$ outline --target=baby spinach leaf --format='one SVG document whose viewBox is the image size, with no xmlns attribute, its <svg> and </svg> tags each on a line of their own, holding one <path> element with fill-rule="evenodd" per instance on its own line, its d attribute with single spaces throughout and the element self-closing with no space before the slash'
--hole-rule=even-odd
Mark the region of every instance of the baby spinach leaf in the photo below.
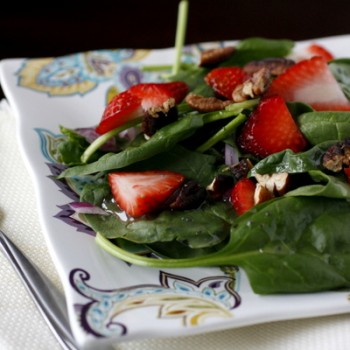
<svg viewBox="0 0 350 350">
<path fill-rule="evenodd" d="M 87 183 L 83 188 L 80 194 L 80 201 L 83 202 L 87 202 L 100 207 L 105 198 L 109 196 L 110 194 L 110 188 L 107 182 L 108 181 L 105 181 L 101 182 Z"/>
<path fill-rule="evenodd" d="M 295 119 L 300 115 L 304 113 L 306 113 L 314 111 L 312 107 L 305 103 L 301 102 L 286 102 L 288 108 L 290 112 Z"/>
<path fill-rule="evenodd" d="M 348 281 L 350 278 L 350 271 L 349 267 L 350 261 L 349 247 L 350 241 L 350 235 L 346 233 L 348 229 L 349 218 L 350 212 L 344 213 L 324 213 L 317 218 L 309 228 L 305 238 L 315 249 L 319 253 L 323 254 L 325 261 L 336 267 Z"/>
<path fill-rule="evenodd" d="M 350 199 L 350 188 L 349 184 L 344 181 L 346 180 L 337 177 L 326 174 L 319 170 L 313 170 L 308 172 L 311 178 L 315 183 L 308 185 L 299 187 L 287 193 L 286 196 L 319 196 L 333 198 L 339 198 Z"/>
<path fill-rule="evenodd" d="M 217 158 L 212 155 L 191 151 L 179 145 L 177 145 L 169 151 L 158 154 L 144 161 L 139 162 L 128 167 L 127 170 L 140 171 L 159 169 L 172 171 L 180 173 L 190 179 L 196 180 L 201 186 L 207 186 L 214 178 L 217 172 L 217 165 L 216 167 Z"/>
<path fill-rule="evenodd" d="M 347 97 L 349 100 L 350 98 L 350 59 L 348 58 L 343 58 L 341 59 L 336 59 L 332 61 L 329 63 L 329 67 L 335 78 L 341 87 L 344 93 Z"/>
<path fill-rule="evenodd" d="M 344 112 L 325 111 L 321 112 L 313 112 L 302 114 L 298 117 L 298 123 L 301 131 L 305 136 L 311 145 L 316 145 L 325 141 L 330 140 L 334 140 L 341 141 L 350 136 L 350 112 Z"/>
<path fill-rule="evenodd" d="M 65 181 L 68 187 L 73 191 L 79 196 L 84 192 L 84 188 L 88 185 L 97 186 L 105 181 L 103 173 L 98 173 L 96 174 L 79 177 L 66 178 Z M 93 203 L 87 200 L 84 200 L 84 202 L 87 201 L 91 203 Z M 75 195 L 73 198 L 75 199 Z"/>
<path fill-rule="evenodd" d="M 284 172 L 293 173 L 302 173 L 318 169 L 323 169 L 322 162 L 322 158 L 325 152 L 330 146 L 337 141 L 326 141 L 304 152 L 296 153 L 290 150 L 285 150 L 271 155 L 258 162 L 250 171 L 250 176 L 254 176 L 256 174 L 268 174 Z"/>
<path fill-rule="evenodd" d="M 129 252 L 136 254 L 140 254 L 145 255 L 143 254 L 148 254 L 152 253 L 152 251 L 148 246 L 143 244 L 139 244 L 126 240 L 122 238 L 117 238 L 111 241 L 113 241 L 113 242 L 123 249 Z"/>
<path fill-rule="evenodd" d="M 172 148 L 179 142 L 191 136 L 199 127 L 203 126 L 203 120 L 201 116 L 195 115 L 190 115 L 179 120 L 160 129 L 146 142 L 137 147 L 129 147 L 118 153 L 109 153 L 101 157 L 95 162 L 84 165 L 77 166 L 69 168 L 62 172 L 58 177 L 59 178 L 79 176 L 90 174 L 97 172 L 119 169 L 140 161 L 147 159 L 157 154 L 168 151 Z"/>
<path fill-rule="evenodd" d="M 294 42 L 290 40 L 278 39 L 268 39 L 257 37 L 253 37 L 240 41 L 236 46 L 236 50 L 232 56 L 222 64 L 226 66 L 235 65 L 241 66 L 251 61 L 274 57 L 283 57 L 288 55 L 291 51 L 294 46 Z"/>
<path fill-rule="evenodd" d="M 260 294 L 287 292 L 310 292 L 335 289 L 350 286 L 349 272 L 344 266 L 340 267 L 339 260 L 344 262 L 344 256 L 350 253 L 350 234 L 346 227 L 350 222 L 350 204 L 344 200 L 330 199 L 319 199 L 312 197 L 285 197 L 261 208 L 241 221 L 236 229 L 232 231 L 230 244 L 225 248 L 225 256 L 229 251 L 233 260 L 236 253 L 238 258 L 237 265 L 242 266 L 248 276 L 254 291 Z M 330 225 L 324 226 L 325 217 L 331 218 Z M 323 240 L 322 244 L 317 240 L 317 236 Z M 337 220 L 345 220 L 339 224 Z"/>
<path fill-rule="evenodd" d="M 259 294 L 313 292 L 350 287 L 350 233 L 348 229 L 350 222 L 350 204 L 344 200 L 325 198 L 321 201 L 316 197 L 284 197 L 261 204 L 255 207 L 238 218 L 232 226 L 229 243 L 222 249 L 217 252 L 208 255 L 183 259 L 154 259 L 131 254 L 115 246 L 98 234 L 95 241 L 112 254 L 131 263 L 147 266 L 169 268 L 204 266 L 237 265 L 244 269 L 249 279 L 252 289 Z"/>
<path fill-rule="evenodd" d="M 199 248 L 194 248 L 196 249 L 191 248 L 187 245 L 181 242 L 175 241 L 169 242 L 158 242 L 146 245 L 157 257 L 164 258 L 168 258 L 179 259 L 196 257 L 201 256 L 212 253 L 221 249 L 225 241 L 222 242 L 217 245 L 209 247 Z"/>
<path fill-rule="evenodd" d="M 223 241 L 229 234 L 230 228 L 229 217 L 228 213 L 232 214 L 233 211 L 229 205 L 223 203 L 219 203 L 215 205 L 206 205 L 198 209 L 183 211 L 164 211 L 155 218 L 151 220 L 145 219 L 139 219 L 132 221 L 123 222 L 115 216 L 85 215 L 86 219 L 93 229 L 109 239 L 122 238 L 133 242 L 142 244 L 149 243 L 178 241 L 184 243 L 189 247 L 195 249 L 209 247 L 216 245 Z"/>
<path fill-rule="evenodd" d="M 77 133 L 73 130 L 61 126 L 60 131 L 66 136 L 57 146 L 57 153 L 59 154 L 58 158 L 60 163 L 64 164 L 68 166 L 73 166 L 81 163 L 80 159 L 82 154 L 89 145 L 89 144 L 85 138 Z M 100 152 L 97 157 L 101 156 Z"/>
</svg>

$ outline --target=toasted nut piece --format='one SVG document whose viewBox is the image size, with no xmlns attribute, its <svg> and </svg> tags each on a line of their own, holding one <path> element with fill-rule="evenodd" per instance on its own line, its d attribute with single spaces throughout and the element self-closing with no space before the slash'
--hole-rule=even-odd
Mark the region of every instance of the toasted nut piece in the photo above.
<svg viewBox="0 0 350 350">
<path fill-rule="evenodd" d="M 269 192 L 273 192 L 274 188 L 274 184 L 273 183 L 270 179 L 271 179 L 271 175 L 269 174 L 256 174 L 255 177 L 258 183 L 265 187 Z"/>
<path fill-rule="evenodd" d="M 169 109 L 164 107 L 163 104 L 164 109 L 161 108 L 152 110 L 152 114 L 150 113 L 146 114 L 143 118 L 142 123 L 142 131 L 146 139 L 148 139 L 156 133 L 156 131 L 169 124 L 177 120 L 178 118 L 178 113 L 176 107 L 172 107 L 171 108 L 169 104 Z"/>
<path fill-rule="evenodd" d="M 210 196 L 215 200 L 222 198 L 225 193 L 226 192 L 231 188 L 233 187 L 234 181 L 233 177 L 227 175 L 223 175 L 221 174 L 216 176 L 210 184 L 206 187 L 206 189 Z"/>
<path fill-rule="evenodd" d="M 237 86 L 234 90 L 232 94 L 232 98 L 234 102 L 242 102 L 251 98 L 254 98 L 261 95 L 266 91 L 270 84 L 271 80 L 271 74 L 268 69 L 262 68 L 256 72 L 249 78 L 241 84 Z"/>
<path fill-rule="evenodd" d="M 214 97 L 205 97 L 192 93 L 191 93 L 186 96 L 185 100 L 191 108 L 192 108 L 200 112 L 210 112 L 224 109 L 226 106 L 232 103 L 232 101 L 228 100 L 224 101 Z"/>
<path fill-rule="evenodd" d="M 265 187 L 259 183 L 257 183 L 254 194 L 254 204 L 256 205 L 264 202 L 273 198 L 274 196 L 271 192 L 266 189 L 266 187 Z"/>
<path fill-rule="evenodd" d="M 160 113 L 161 113 L 165 114 L 169 112 L 169 110 L 175 106 L 175 100 L 174 98 L 170 98 L 164 102 L 161 106 L 151 107 L 147 110 L 147 113 L 154 118 L 158 118 Z"/>
<path fill-rule="evenodd" d="M 322 159 L 322 165 L 327 169 L 333 172 L 340 172 L 343 168 L 343 166 L 348 167 L 350 163 L 350 138 L 348 138 L 343 141 L 339 142 L 329 147 L 325 153 Z"/>
<path fill-rule="evenodd" d="M 249 74 L 252 74 L 258 71 L 262 68 L 264 68 L 268 69 L 271 74 L 274 75 L 279 75 L 283 73 L 290 67 L 296 63 L 293 60 L 285 58 L 266 58 L 268 59 L 264 59 L 250 62 L 243 67 L 244 71 Z"/>
<path fill-rule="evenodd" d="M 214 65 L 222 62 L 229 58 L 234 52 L 235 51 L 235 47 L 231 46 L 227 46 L 229 47 L 218 48 L 206 50 L 202 52 L 200 60 L 199 66 L 204 67 L 206 67 Z"/>
<path fill-rule="evenodd" d="M 343 158 L 344 158 L 343 154 L 332 152 L 332 156 L 328 155 L 328 154 L 323 157 L 323 166 L 327 169 L 331 171 L 336 173 L 341 171 L 343 167 Z"/>
<path fill-rule="evenodd" d="M 260 184 L 266 188 L 270 193 L 276 196 L 278 195 L 281 196 L 286 193 L 287 190 L 290 183 L 290 177 L 288 173 L 284 172 L 283 173 L 265 174 L 261 175 L 256 173 L 255 177 L 259 184 Z"/>
</svg>

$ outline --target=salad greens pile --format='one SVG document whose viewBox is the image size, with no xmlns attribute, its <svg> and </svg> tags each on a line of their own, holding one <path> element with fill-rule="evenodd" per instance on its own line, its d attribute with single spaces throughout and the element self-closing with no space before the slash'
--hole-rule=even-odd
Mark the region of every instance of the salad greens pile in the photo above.
<svg viewBox="0 0 350 350">
<path fill-rule="evenodd" d="M 121 131 L 137 127 L 141 120 L 135 120 L 99 138 L 90 144 L 79 132 L 61 127 L 61 131 L 66 137 L 57 147 L 58 161 L 68 167 L 57 177 L 63 181 L 73 177 L 81 181 L 82 186 L 79 191 L 80 201 L 89 203 L 104 210 L 104 215 L 94 214 L 81 214 L 82 218 L 97 233 L 96 241 L 102 248 L 119 258 L 134 264 L 165 268 L 237 265 L 246 272 L 253 289 L 258 294 L 309 292 L 348 288 L 350 284 L 350 186 L 343 174 L 330 174 L 322 164 L 322 157 L 330 146 L 350 136 L 350 112 L 318 112 L 302 102 L 288 103 L 288 107 L 310 146 L 307 150 L 297 153 L 287 149 L 260 160 L 253 159 L 254 165 L 248 176 L 286 172 L 295 178 L 297 183 L 300 176 L 300 185 L 283 195 L 257 205 L 238 217 L 229 202 L 220 201 L 216 202 L 208 201 L 196 209 L 181 211 L 165 210 L 155 217 L 127 220 L 120 216 L 120 211 L 113 200 L 106 176 L 110 171 L 141 171 L 161 168 L 180 173 L 203 186 L 208 186 L 218 174 L 230 175 L 229 167 L 225 163 L 222 149 L 227 144 L 235 148 L 235 133 L 258 103 L 258 99 L 234 103 L 219 111 L 204 113 L 196 112 L 184 101 L 177 106 L 179 119 L 160 129 L 147 141 L 141 133 L 131 140 L 120 137 Z M 224 62 L 220 66 L 242 66 L 250 61 L 273 57 L 285 57 L 292 53 L 294 43 L 289 40 L 272 40 L 260 38 L 250 38 L 237 43 L 235 54 Z M 179 72 L 167 79 L 185 81 L 192 91 L 208 97 L 214 96 L 214 90 L 203 81 L 209 69 L 194 64 L 181 66 Z M 350 98 L 350 59 L 336 59 L 328 63 L 332 72 L 346 95 Z M 119 148 L 114 152 L 105 151 L 100 147 L 112 138 Z"/>
</svg>

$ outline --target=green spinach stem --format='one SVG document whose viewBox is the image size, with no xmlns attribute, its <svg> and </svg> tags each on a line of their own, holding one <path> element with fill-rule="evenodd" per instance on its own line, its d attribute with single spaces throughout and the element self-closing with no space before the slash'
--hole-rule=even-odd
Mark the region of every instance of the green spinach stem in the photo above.
<svg viewBox="0 0 350 350">
<path fill-rule="evenodd" d="M 220 141 L 226 138 L 234 132 L 238 126 L 245 122 L 247 118 L 243 113 L 240 113 L 232 120 L 215 134 L 195 150 L 199 152 L 204 152 Z"/>
<path fill-rule="evenodd" d="M 157 259 L 138 255 L 127 251 L 119 247 L 106 238 L 101 234 L 97 233 L 95 240 L 98 245 L 104 250 L 114 256 L 130 263 L 144 266 L 168 268 L 175 267 L 182 267 L 205 266 L 210 266 L 227 265 L 227 256 L 222 256 L 221 258 L 220 252 L 214 253 L 210 255 L 195 258 L 173 259 Z M 222 258 L 222 264 L 220 261 Z"/>
<path fill-rule="evenodd" d="M 172 72 L 174 75 L 178 73 L 180 68 L 182 51 L 184 45 L 186 33 L 188 13 L 188 7 L 189 5 L 187 0 L 182 0 L 179 5 L 177 23 L 176 33 L 175 46 L 175 61 L 173 67 L 173 72 Z"/>
<path fill-rule="evenodd" d="M 104 134 L 103 134 L 96 139 L 88 146 L 84 152 L 81 157 L 81 161 L 83 164 L 87 163 L 90 158 L 101 146 L 105 144 L 108 140 L 117 135 L 121 132 L 140 123 L 142 120 L 142 118 L 136 118 L 125 123 L 119 127 L 112 130 Z"/>
<path fill-rule="evenodd" d="M 251 109 L 258 105 L 260 99 L 256 98 L 256 99 L 247 100 L 242 102 L 236 102 L 229 105 L 225 108 L 225 110 L 230 111 L 235 111 L 237 114 L 241 112 L 245 109 Z"/>
</svg>

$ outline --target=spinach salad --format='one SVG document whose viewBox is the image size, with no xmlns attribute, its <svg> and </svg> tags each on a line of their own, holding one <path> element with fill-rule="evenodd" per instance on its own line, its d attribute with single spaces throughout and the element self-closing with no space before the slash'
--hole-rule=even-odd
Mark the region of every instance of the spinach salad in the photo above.
<svg viewBox="0 0 350 350">
<path fill-rule="evenodd" d="M 160 75 L 161 84 L 184 83 L 188 89 L 182 99 L 170 98 L 172 105 L 165 109 L 144 109 L 135 117 L 124 120 L 122 124 L 99 133 L 92 142 L 80 129 L 73 130 L 60 126 L 64 137 L 57 147 L 57 159 L 66 167 L 57 178 L 67 182 L 71 178 L 81 180 L 79 216 L 97 233 L 96 242 L 109 253 L 129 263 L 152 267 L 165 268 L 237 265 L 246 272 L 254 292 L 261 294 L 311 292 L 348 288 L 350 284 L 350 187 L 349 183 L 350 139 L 350 59 L 321 58 L 322 53 L 292 61 L 294 42 L 287 40 L 273 40 L 261 38 L 250 38 L 240 41 L 235 47 L 215 49 L 202 53 L 203 62 L 182 65 L 176 75 Z M 131 218 L 119 205 L 111 188 L 111 174 L 151 172 L 155 170 L 182 175 L 188 189 L 177 208 L 164 204 L 151 213 Z M 153 120 L 162 118 L 167 121 L 153 128 Z M 134 94 L 140 102 L 143 97 L 134 89 Z M 331 98 L 334 84 L 338 97 Z M 288 114 L 288 127 L 283 118 Z M 96 125 L 89 130 L 96 134 Z M 327 88 L 326 93 L 318 91 Z"/>
</svg>

